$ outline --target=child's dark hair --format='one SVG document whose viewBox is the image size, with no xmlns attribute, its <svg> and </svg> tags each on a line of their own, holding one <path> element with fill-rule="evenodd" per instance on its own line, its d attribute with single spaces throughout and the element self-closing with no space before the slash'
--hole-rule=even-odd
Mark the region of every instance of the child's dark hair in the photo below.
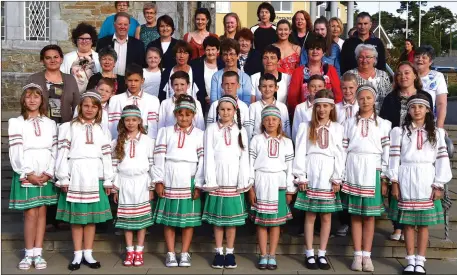
<svg viewBox="0 0 457 275">
<path fill-rule="evenodd" d="M 141 76 L 141 78 L 145 78 L 143 76 L 143 68 L 135 63 L 134 63 L 127 65 L 125 72 L 125 79 L 126 79 L 131 76 L 135 74 L 137 74 Z"/>
<path fill-rule="evenodd" d="M 268 73 L 266 73 L 262 75 L 261 76 L 259 80 L 259 86 L 261 85 L 262 81 L 267 81 L 269 80 L 274 81 L 275 85 L 277 85 L 277 81 L 276 77 L 272 74 Z"/>
<path fill-rule="evenodd" d="M 261 21 L 260 17 L 260 13 L 261 9 L 265 9 L 269 11 L 270 13 L 270 22 L 274 22 L 274 21 L 276 17 L 275 10 L 271 3 L 267 2 L 264 2 L 260 4 L 257 9 L 257 13 L 258 21 Z"/>
<path fill-rule="evenodd" d="M 261 56 L 263 60 L 263 58 L 266 53 L 272 53 L 276 55 L 278 59 L 278 62 L 281 58 L 281 50 L 277 47 L 273 45 L 267 45 L 264 49 Z"/>
<path fill-rule="evenodd" d="M 111 78 L 103 77 L 102 77 L 97 84 L 97 87 L 103 84 L 108 86 L 113 90 L 111 91 L 115 92 L 116 84 L 116 80 Z"/>
<path fill-rule="evenodd" d="M 322 75 L 316 74 L 311 76 L 310 77 L 308 80 L 308 84 L 312 82 L 311 81 L 315 80 L 319 80 L 325 83 L 325 79 Z"/>
<path fill-rule="evenodd" d="M 239 131 L 238 140 L 239 147 L 243 150 L 245 149 L 245 147 L 242 141 L 242 133 L 241 135 L 242 126 L 240 110 L 238 106 L 238 104 L 234 105 L 234 106 L 236 113 L 237 118 L 236 120 Z M 218 115 L 220 104 L 223 102 L 230 102 L 232 101 L 224 100 L 224 98 L 229 98 L 234 101 L 232 102 L 237 102 L 237 101 L 233 96 L 229 95 L 223 95 L 219 101 L 217 107 L 217 118 L 219 114 Z"/>
<path fill-rule="evenodd" d="M 317 109 L 314 105 L 312 112 L 312 117 L 310 122 L 310 126 L 309 135 L 308 137 L 311 142 L 311 143 L 316 144 L 316 142 L 318 138 L 318 134 L 316 130 L 318 129 L 319 125 L 319 120 L 317 114 Z M 317 92 L 315 96 L 315 100 L 321 98 L 323 98 L 334 99 L 334 95 L 331 90 L 326 89 L 322 89 Z M 329 117 L 330 121 L 335 122 L 336 120 L 336 108 L 334 107 L 331 111 Z"/>
<path fill-rule="evenodd" d="M 436 146 L 437 142 L 436 137 L 436 129 L 434 121 L 434 115 L 431 109 L 427 107 L 428 111 L 425 116 L 425 121 L 424 127 L 427 132 L 427 139 L 430 143 L 432 146 Z M 407 135 L 410 139 L 411 133 L 412 135 L 410 127 L 412 124 L 413 120 L 408 109 L 408 111 L 405 117 L 404 122 L 402 126 L 403 130 L 407 130 Z M 410 97 L 407 102 L 408 103 L 412 100 L 417 99 L 421 99 L 425 100 L 430 103 L 431 103 L 428 97 L 423 94 L 417 94 Z"/>
<path fill-rule="evenodd" d="M 218 51 L 220 48 L 220 41 L 219 39 L 215 37 L 210 35 L 211 36 L 207 36 L 203 41 L 203 49 L 205 49 L 205 51 L 208 46 L 211 47 L 215 47 Z"/>
<path fill-rule="evenodd" d="M 239 80 L 239 76 L 237 72 L 231 71 L 227 71 L 223 73 L 222 78 L 222 82 L 224 82 L 224 79 L 230 77 L 236 77 L 238 83 L 240 82 Z"/>
<path fill-rule="evenodd" d="M 128 133 L 126 129 L 125 124 L 124 122 L 125 118 L 120 118 L 119 122 L 117 127 L 118 135 L 116 146 L 114 149 L 114 156 L 117 160 L 118 158 L 119 164 L 124 159 L 125 155 L 124 145 L 128 137 Z M 140 119 L 140 123 L 138 126 L 139 133 L 146 134 L 146 131 L 143 125 L 142 118 L 138 118 Z M 136 110 L 140 111 L 140 109 L 135 105 L 128 105 L 123 108 L 123 112 L 125 110 Z"/>
<path fill-rule="evenodd" d="M 173 84 L 175 79 L 184 79 L 188 85 L 190 82 L 190 78 L 188 73 L 183 71 L 178 71 L 174 73 L 173 74 L 170 78 L 172 84 Z"/>
</svg>

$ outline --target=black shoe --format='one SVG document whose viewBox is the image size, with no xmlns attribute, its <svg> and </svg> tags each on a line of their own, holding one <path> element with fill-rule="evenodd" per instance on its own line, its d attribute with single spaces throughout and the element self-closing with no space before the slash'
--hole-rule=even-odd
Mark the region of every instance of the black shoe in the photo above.
<svg viewBox="0 0 457 275">
<path fill-rule="evenodd" d="M 320 256 L 322 257 L 318 257 L 318 265 L 319 269 L 324 270 L 329 270 L 331 268 L 329 264 L 328 265 L 328 261 L 325 256 Z"/>
<path fill-rule="evenodd" d="M 402 273 L 404 275 L 411 275 L 416 274 L 415 270 L 415 266 L 411 264 L 409 264 L 406 266 L 405 267 Z M 406 268 L 410 267 L 408 266 L 412 266 L 413 268 L 413 270 L 411 271 L 406 271 Z"/>
<path fill-rule="evenodd" d="M 237 267 L 234 254 L 226 254 L 225 257 L 224 267 L 228 269 L 233 269 Z"/>
<path fill-rule="evenodd" d="M 212 266 L 212 268 L 223 269 L 224 267 L 224 256 L 218 253 L 216 253 L 216 254 L 213 261 Z"/>
<path fill-rule="evenodd" d="M 305 262 L 306 267 L 311 270 L 315 270 L 319 269 L 319 268 L 316 262 L 312 263 L 308 260 L 313 259 L 315 260 L 315 257 L 313 256 L 311 256 L 307 258 Z"/>
<path fill-rule="evenodd" d="M 80 269 L 80 265 L 81 265 L 80 263 L 78 264 L 79 263 L 75 264 L 71 263 L 68 265 L 68 269 L 71 271 L 75 271 Z"/>
<path fill-rule="evenodd" d="M 414 270 L 416 275 L 426 275 L 426 268 L 425 270 L 424 266 L 420 265 L 416 265 Z M 417 271 L 417 267 L 421 267 L 424 271 L 425 272 L 419 272 Z"/>
<path fill-rule="evenodd" d="M 83 260 L 82 263 L 92 269 L 97 269 L 101 268 L 101 266 L 100 262 L 96 261 L 98 262 L 93 263 L 89 263 L 85 260 Z"/>
</svg>

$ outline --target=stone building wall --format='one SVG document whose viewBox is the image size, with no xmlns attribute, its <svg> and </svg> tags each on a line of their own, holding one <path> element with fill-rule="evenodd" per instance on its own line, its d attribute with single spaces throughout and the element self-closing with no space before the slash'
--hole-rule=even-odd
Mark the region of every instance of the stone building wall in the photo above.
<svg viewBox="0 0 457 275">
<path fill-rule="evenodd" d="M 25 83 L 30 74 L 44 69 L 39 59 L 39 53 L 42 47 L 48 44 L 56 44 L 62 47 L 64 54 L 75 49 L 71 41 L 71 31 L 79 22 L 87 22 L 99 28 L 107 16 L 115 13 L 114 2 L 90 2 L 86 1 L 68 2 L 51 2 L 50 14 L 51 26 L 50 42 L 32 41 L 24 41 L 24 2 L 5 2 L 6 40 L 2 41 L 1 58 L 2 79 L 1 84 L 2 99 L 1 104 L 2 110 L 18 110 L 19 106 L 20 89 Z M 196 2 L 156 2 L 158 9 L 157 18 L 166 13 L 173 18 L 176 28 L 174 38 L 182 37 L 187 31 L 197 4 Z M 144 2 L 131 1 L 129 11 L 141 24 L 145 22 L 142 12 Z"/>
</svg>

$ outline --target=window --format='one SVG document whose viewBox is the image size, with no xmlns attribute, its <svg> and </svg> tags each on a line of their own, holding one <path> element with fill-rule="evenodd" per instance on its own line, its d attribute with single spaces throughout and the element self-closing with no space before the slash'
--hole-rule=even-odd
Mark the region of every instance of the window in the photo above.
<svg viewBox="0 0 457 275">
<path fill-rule="evenodd" d="M 33 2 L 28 0 L 25 4 L 25 40 L 34 41 L 49 41 L 50 35 L 50 2 L 39 1 Z"/>
<path fill-rule="evenodd" d="M 271 3 L 275 10 L 275 12 L 286 12 L 288 13 L 292 11 L 292 2 L 284 1 L 271 1 Z"/>
<path fill-rule="evenodd" d="M 216 13 L 230 13 L 231 11 L 231 7 L 230 2 L 216 2 Z"/>
<path fill-rule="evenodd" d="M 1 2 L 1 40 L 5 40 L 5 2 Z"/>
<path fill-rule="evenodd" d="M 326 13 L 327 3 L 323 3 L 323 4 L 317 6 L 317 18 L 322 17 L 320 16 L 326 17 Z"/>
</svg>

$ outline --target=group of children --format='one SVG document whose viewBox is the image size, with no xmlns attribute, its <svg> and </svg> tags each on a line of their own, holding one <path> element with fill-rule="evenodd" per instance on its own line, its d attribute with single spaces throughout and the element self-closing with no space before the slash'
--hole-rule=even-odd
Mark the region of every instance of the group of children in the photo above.
<svg viewBox="0 0 457 275">
<path fill-rule="evenodd" d="M 140 266 L 144 264 L 143 253 L 146 228 L 156 223 L 163 225 L 167 250 L 166 267 L 191 267 L 190 247 L 194 228 L 205 222 L 214 226 L 215 252 L 212 268 L 236 268 L 234 246 L 237 227 L 244 225 L 248 217 L 256 224 L 260 253 L 258 268 L 274 270 L 278 267 L 275 256 L 282 225 L 292 218 L 289 205 L 297 192 L 294 207 L 305 212 L 305 265 L 310 269 L 329 269 L 326 251 L 331 225 L 331 213 L 347 209 L 352 216 L 351 228 L 354 247 L 354 258 L 351 268 L 357 271 L 374 271 L 370 258 L 376 217 L 383 212 L 383 198 L 391 187 L 393 196 L 389 213 L 392 219 L 404 224 L 408 264 L 403 272 L 425 274 L 424 262 L 428 236 L 428 226 L 444 222 L 440 200 L 443 187 L 452 177 L 444 137 L 444 130 L 435 128 L 432 107 L 423 95 L 412 96 L 408 101 L 408 112 L 403 126 L 391 129 L 391 123 L 377 116 L 374 108 L 376 92 L 372 86 L 358 86 L 354 75 L 344 74 L 342 84 L 344 101 L 336 105 L 332 92 L 324 89 L 325 81 L 321 76 L 311 76 L 308 84 L 310 96 L 296 108 L 291 132 L 287 107 L 274 99 L 278 87 L 276 78 L 269 74 L 262 75 L 258 84 L 263 98 L 249 107 L 236 97 L 240 79 L 236 72 L 226 71 L 221 84 L 225 95 L 211 105 L 206 126 L 200 104 L 188 93 L 189 74 L 177 71 L 170 77 L 175 94 L 161 103 L 156 97 L 143 92 L 143 70 L 134 64 L 126 69 L 127 92 L 112 97 L 113 83 L 103 78 L 96 89 L 83 93 L 74 120 L 58 126 L 47 117 L 42 87 L 32 83 L 24 87 L 21 99 L 21 116 L 9 120 L 10 159 L 14 172 L 9 208 L 25 210 L 25 256 L 19 264 L 19 269 L 44 269 L 47 265 L 41 254 L 45 228 L 46 206 L 58 203 L 57 219 L 71 223 L 75 257 L 67 268 L 77 271 L 82 263 L 92 268 L 101 268 L 92 255 L 96 224 L 112 219 L 108 197 L 111 193 L 118 206 L 115 226 L 124 230 L 126 246 L 125 266 Z M 319 251 L 315 258 L 313 246 L 314 224 L 318 214 L 321 220 Z M 178 263 L 175 248 L 176 227 L 182 229 L 182 247 Z M 414 255 L 414 226 L 418 226 L 418 255 Z M 200 198 L 204 193 L 206 198 L 203 206 Z M 137 239 L 136 249 L 133 242 L 134 231 Z M 223 246 L 224 234 L 226 239 L 225 254 Z M 159 197 L 153 204 L 155 193 Z"/>
</svg>

